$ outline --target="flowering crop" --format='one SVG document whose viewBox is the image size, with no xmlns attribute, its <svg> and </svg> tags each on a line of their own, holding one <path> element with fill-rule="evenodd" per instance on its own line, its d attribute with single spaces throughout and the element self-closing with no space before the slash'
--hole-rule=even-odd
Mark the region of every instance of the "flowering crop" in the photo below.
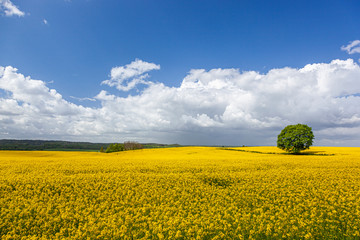
<svg viewBox="0 0 360 240">
<path fill-rule="evenodd" d="M 251 147 L 229 149 L 204 147 L 186 147 L 166 149 L 147 149 L 107 154 L 83 152 L 0 152 L 0 239 L 283 239 L 360 239 L 360 148 L 343 148 L 313 147 L 302 155 L 283 154 L 275 147 Z"/>
</svg>

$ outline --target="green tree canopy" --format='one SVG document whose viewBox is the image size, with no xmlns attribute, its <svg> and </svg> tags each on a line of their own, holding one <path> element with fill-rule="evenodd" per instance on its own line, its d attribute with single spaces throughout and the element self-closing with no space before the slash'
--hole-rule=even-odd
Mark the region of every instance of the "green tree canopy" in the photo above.
<svg viewBox="0 0 360 240">
<path fill-rule="evenodd" d="M 115 144 L 110 144 L 106 150 L 105 152 L 108 153 L 123 151 L 124 151 L 124 145 L 119 143 L 113 143 Z"/>
<path fill-rule="evenodd" d="M 277 147 L 288 152 L 297 154 L 301 152 L 300 151 L 308 149 L 313 143 L 314 135 L 312 131 L 312 128 L 304 124 L 299 124 L 295 125 L 289 125 L 284 128 L 278 136 L 277 143 Z"/>
</svg>

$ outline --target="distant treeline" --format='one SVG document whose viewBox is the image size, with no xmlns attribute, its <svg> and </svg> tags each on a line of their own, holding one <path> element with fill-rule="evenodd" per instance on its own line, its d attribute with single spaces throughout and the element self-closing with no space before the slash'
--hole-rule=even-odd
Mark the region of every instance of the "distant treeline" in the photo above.
<svg viewBox="0 0 360 240">
<path fill-rule="evenodd" d="M 25 150 L 29 151 L 36 150 L 40 150 L 69 151 L 100 151 L 100 149 L 107 149 L 111 143 L 101 143 L 79 142 L 60 141 L 38 140 L 11 140 L 5 139 L 0 141 L 0 150 Z M 181 146 L 177 144 L 166 145 L 168 144 L 144 143 L 146 144 L 142 144 L 143 148 L 157 148 L 176 147 Z"/>
<path fill-rule="evenodd" d="M 105 143 L 100 143 L 78 142 L 58 141 L 38 140 L 0 140 L 0 150 L 57 150 L 62 151 L 60 150 L 67 151 L 75 150 L 86 151 L 98 151 L 102 148 L 107 148 L 109 144 Z"/>
</svg>

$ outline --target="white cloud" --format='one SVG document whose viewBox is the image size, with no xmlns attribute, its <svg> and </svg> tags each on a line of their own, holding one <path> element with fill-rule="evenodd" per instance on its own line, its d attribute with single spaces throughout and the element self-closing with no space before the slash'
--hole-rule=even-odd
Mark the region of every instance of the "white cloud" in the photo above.
<svg viewBox="0 0 360 240">
<path fill-rule="evenodd" d="M 161 83 L 152 83 L 136 96 L 120 97 L 101 90 L 95 98 L 102 104 L 100 108 L 87 108 L 65 101 L 60 94 L 46 86 L 45 82 L 25 77 L 12 67 L 0 68 L 0 88 L 8 92 L 7 97 L 0 97 L 0 138 L 22 137 L 26 134 L 32 138 L 57 138 L 73 140 L 100 141 L 114 141 L 135 140 L 143 142 L 158 142 L 192 144 L 276 145 L 276 137 L 282 128 L 289 124 L 304 123 L 312 127 L 315 132 L 315 144 L 320 145 L 344 145 L 359 146 L 360 136 L 360 66 L 352 60 L 335 60 L 329 63 L 310 64 L 300 69 L 289 68 L 273 69 L 264 75 L 254 71 L 242 72 L 237 69 L 214 69 L 207 71 L 200 69 L 191 70 L 179 87 L 168 87 Z M 113 68 L 112 76 L 124 79 L 143 74 L 151 69 L 157 69 L 161 67 L 155 64 L 146 66 L 140 59 L 123 67 Z M 144 68 L 134 67 L 136 62 Z"/>
<path fill-rule="evenodd" d="M 0 88 L 8 92 L 9 98 L 0 98 L 0 112 L 1 132 L 9 132 L 14 137 L 41 137 L 48 138 L 52 136 L 60 137 L 65 136 L 78 135 L 83 133 L 76 126 L 81 126 L 83 122 L 91 121 L 91 116 L 95 114 L 93 109 L 87 108 L 65 101 L 62 97 L 56 90 L 48 88 L 43 80 L 34 80 L 29 77 L 25 77 L 21 74 L 17 73 L 17 69 L 10 66 L 8 67 L 0 67 Z M 91 128 L 88 130 L 93 132 Z"/>
<path fill-rule="evenodd" d="M 15 15 L 21 17 L 25 15 L 25 13 L 23 12 L 9 0 L 0 0 L 0 12 L 4 12 L 6 16 L 13 16 Z"/>
<path fill-rule="evenodd" d="M 160 65 L 157 65 L 153 63 L 150 63 L 137 59 L 136 60 L 127 65 L 118 67 L 111 68 L 110 78 L 112 79 L 103 81 L 102 84 L 108 85 L 112 87 L 115 86 L 119 90 L 124 91 L 128 91 L 134 88 L 139 84 L 149 84 L 150 82 L 144 80 L 149 77 L 148 74 L 143 74 L 152 70 L 156 70 L 160 69 Z"/>
<path fill-rule="evenodd" d="M 360 40 L 355 40 L 351 42 L 346 46 L 342 46 L 341 49 L 341 50 L 345 51 L 349 54 L 360 53 Z"/>
<path fill-rule="evenodd" d="M 86 98 L 81 98 L 73 96 L 70 96 L 70 98 L 77 100 L 81 102 L 86 101 L 92 101 L 93 102 L 97 100 L 93 98 L 84 97 Z"/>
</svg>

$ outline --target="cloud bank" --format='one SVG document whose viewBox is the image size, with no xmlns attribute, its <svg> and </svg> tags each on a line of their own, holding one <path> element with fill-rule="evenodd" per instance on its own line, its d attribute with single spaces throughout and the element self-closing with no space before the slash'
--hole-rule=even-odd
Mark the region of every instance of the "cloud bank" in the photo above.
<svg viewBox="0 0 360 240">
<path fill-rule="evenodd" d="M 2 11 L 5 15 L 6 16 L 17 16 L 21 17 L 25 15 L 25 13 L 18 9 L 18 7 L 13 4 L 10 0 L 0 0 L 0 14 Z"/>
<path fill-rule="evenodd" d="M 120 97 L 101 90 L 95 99 L 101 103 L 101 107 L 85 107 L 66 101 L 55 89 L 49 89 L 44 81 L 32 79 L 23 75 L 13 66 L 0 67 L 0 127 L 0 138 L 66 139 L 71 140 L 117 142 L 128 140 L 135 140 L 143 142 L 154 142 L 211 145 L 276 145 L 276 138 L 282 128 L 289 124 L 303 123 L 313 127 L 316 145 L 345 146 L 360 146 L 360 66 L 351 59 L 346 60 L 334 60 L 329 63 L 317 63 L 307 65 L 300 69 L 288 68 L 273 69 L 264 75 L 254 71 L 243 72 L 238 69 L 192 69 L 178 87 L 170 87 L 146 80 L 147 87 L 136 96 Z M 113 68 L 110 75 L 111 79 L 102 83 L 124 91 L 130 89 L 148 78 L 147 72 L 159 69 L 159 65 L 137 60 L 125 66 Z"/>
</svg>

